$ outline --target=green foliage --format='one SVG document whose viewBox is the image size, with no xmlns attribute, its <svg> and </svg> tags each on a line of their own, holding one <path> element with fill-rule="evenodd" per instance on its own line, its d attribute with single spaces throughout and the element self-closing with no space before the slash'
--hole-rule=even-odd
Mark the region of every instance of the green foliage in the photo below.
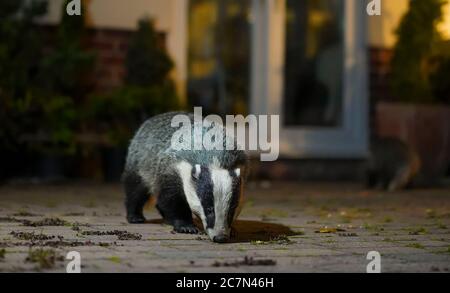
<svg viewBox="0 0 450 293">
<path fill-rule="evenodd" d="M 438 22 L 442 20 L 442 7 L 446 0 L 410 0 L 409 9 L 403 18 L 396 32 L 398 39 L 394 52 L 394 56 L 392 62 L 392 86 L 394 94 L 402 101 L 421 103 L 424 102 L 434 102 L 438 99 L 433 93 L 430 79 L 433 69 L 429 61 L 435 57 L 435 49 L 442 40 L 437 28 Z"/>
<path fill-rule="evenodd" d="M 48 96 L 40 93 L 35 93 L 27 95 L 26 103 L 27 108 L 19 110 L 30 115 L 24 118 L 28 120 L 29 132 L 35 134 L 28 143 L 31 149 L 42 153 L 65 154 L 73 154 L 75 151 L 75 134 L 73 130 L 76 124 L 77 112 L 75 106 L 71 97 L 60 95 L 52 95 Z M 36 113 L 37 117 L 33 117 L 32 113 Z M 36 121 L 39 121 L 39 125 L 36 125 Z"/>
<path fill-rule="evenodd" d="M 127 72 L 126 83 L 130 85 L 143 86 L 152 86 L 161 84 L 167 82 L 167 78 L 170 71 L 173 67 L 173 63 L 163 47 L 162 46 L 152 21 L 147 18 L 144 18 L 138 22 L 138 30 L 133 37 L 130 43 L 129 50 L 127 55 L 126 66 Z"/>
<path fill-rule="evenodd" d="M 115 145 L 124 146 L 127 144 L 133 133 L 139 126 L 144 121 L 148 118 L 157 114 L 178 108 L 176 92 L 172 84 L 168 83 L 165 85 L 158 85 L 145 87 L 133 86 L 126 86 L 110 94 L 91 97 L 91 103 L 90 118 L 97 124 L 96 127 L 100 132 L 106 134 L 109 142 Z"/>
<path fill-rule="evenodd" d="M 28 255 L 25 260 L 26 262 L 35 263 L 37 264 L 39 269 L 50 269 L 54 267 L 56 262 L 64 260 L 64 258 L 58 254 L 55 250 L 51 249 L 45 249 L 41 248 L 33 249 L 30 248 Z"/>
<path fill-rule="evenodd" d="M 43 35 L 40 27 L 35 25 L 35 19 L 46 13 L 47 0 L 0 0 L 0 125 L 0 146 L 15 150 L 19 147 L 29 151 L 42 153 L 71 154 L 75 151 L 75 133 L 82 123 L 89 124 L 107 136 L 112 143 L 119 145 L 125 145 L 135 129 L 147 118 L 160 113 L 178 108 L 175 87 L 169 76 L 173 63 L 163 46 L 151 20 L 144 19 L 139 22 L 139 28 L 131 40 L 126 62 L 126 85 L 110 94 L 94 96 L 92 100 L 84 100 L 92 89 L 88 81 L 95 59 L 95 54 L 86 50 L 84 45 L 86 29 L 84 16 L 68 16 L 64 11 L 68 0 L 63 2 L 62 20 L 57 29 L 56 34 Z M 76 110 L 83 105 L 89 107 L 87 113 Z"/>
<path fill-rule="evenodd" d="M 42 1 L 8 0 L 0 1 L 0 126 L 0 146 L 4 149 L 17 149 L 20 144 L 20 135 L 23 134 L 23 120 L 27 114 L 20 105 L 26 104 L 26 97 L 30 89 L 37 84 L 37 77 L 40 67 L 39 61 L 42 57 L 42 40 L 37 29 L 33 24 L 36 18 L 43 15 L 46 11 L 47 7 L 46 2 Z"/>
<path fill-rule="evenodd" d="M 50 42 L 50 46 L 44 43 L 45 39 L 39 27 L 35 23 L 36 18 L 45 14 L 47 10 L 47 1 L 41 0 L 28 1 L 24 0 L 8 0 L 0 2 L 0 122 L 2 126 L 0 133 L 0 142 L 2 147 L 13 150 L 21 147 L 29 151 L 35 151 L 47 153 L 70 154 L 75 151 L 75 133 L 77 118 L 76 101 L 82 98 L 89 89 L 85 83 L 85 78 L 92 67 L 95 55 L 83 49 L 83 40 L 85 29 L 83 16 L 74 16 L 68 17 L 65 11 L 65 3 L 63 3 L 63 17 L 56 34 Z"/>
<path fill-rule="evenodd" d="M 39 66 L 39 61 L 41 57 L 41 52 L 42 42 L 36 29 L 33 25 L 33 21 L 38 17 L 46 13 L 47 7 L 46 2 L 40 1 L 10 0 L 0 1 L 0 82 L 1 96 L 19 97 L 24 94 L 26 86 L 33 83 Z"/>
<path fill-rule="evenodd" d="M 115 145 L 124 146 L 128 143 L 132 135 L 142 122 L 150 117 L 160 113 L 178 109 L 178 99 L 174 85 L 168 74 L 173 66 L 173 62 L 158 40 L 158 35 L 151 21 L 145 18 L 139 22 L 138 30 L 132 38 L 126 60 L 126 66 L 127 72 L 124 86 L 110 94 L 95 96 L 91 98 L 89 115 L 98 131 L 106 135 L 110 142 Z"/>
<path fill-rule="evenodd" d="M 55 44 L 50 52 L 45 55 L 41 63 L 41 69 L 39 77 L 40 92 L 36 98 L 36 106 L 41 108 L 39 112 L 44 115 L 39 120 L 43 128 L 37 132 L 44 133 L 49 139 L 49 141 L 38 145 L 40 150 L 45 152 L 62 153 L 71 154 L 75 152 L 75 132 L 78 122 L 77 104 L 87 95 L 90 90 L 90 86 L 87 82 L 87 77 L 93 68 L 95 58 L 95 54 L 84 49 L 84 41 L 86 30 L 85 18 L 86 12 L 82 12 L 81 16 L 74 15 L 69 17 L 65 11 L 68 1 L 70 0 L 66 0 L 61 7 L 62 11 L 62 18 L 56 33 Z M 86 6 L 82 4 L 82 9 Z"/>
<path fill-rule="evenodd" d="M 65 0 L 61 8 L 62 10 L 62 17 L 61 21 L 59 25 L 58 34 L 58 38 L 61 45 L 66 46 L 67 44 L 71 44 L 77 46 L 80 42 L 84 35 L 86 27 L 86 23 L 85 16 L 87 12 L 85 8 L 87 3 L 83 0 L 82 0 L 81 11 L 81 15 L 68 15 L 66 12 L 66 8 L 71 0 Z"/>
<path fill-rule="evenodd" d="M 28 150 L 49 153 L 72 153 L 75 147 L 74 142 L 74 134 L 72 130 L 76 120 L 76 111 L 71 97 L 52 95 L 48 96 L 36 90 L 28 92 L 23 98 L 12 100 L 8 108 L 11 111 L 10 118 L 14 120 L 8 126 L 12 133 L 17 133 L 18 143 L 26 143 Z"/>
<path fill-rule="evenodd" d="M 85 78 L 92 69 L 95 59 L 95 55 L 91 52 L 86 51 L 83 46 L 85 31 L 85 22 L 84 13 L 80 16 L 74 15 L 69 17 L 65 11 L 66 4 L 70 1 L 66 0 L 63 6 L 62 19 L 58 29 L 54 47 L 51 53 L 45 55 L 42 61 L 42 68 L 40 78 L 40 85 L 50 92 L 54 92 L 69 95 L 78 100 L 89 91 L 89 86 Z"/>
</svg>

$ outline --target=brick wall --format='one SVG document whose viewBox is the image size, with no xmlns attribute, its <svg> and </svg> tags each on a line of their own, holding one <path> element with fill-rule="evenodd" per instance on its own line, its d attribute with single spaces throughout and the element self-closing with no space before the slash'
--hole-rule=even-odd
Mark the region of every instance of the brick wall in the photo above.
<svg viewBox="0 0 450 293">
<path fill-rule="evenodd" d="M 131 31 L 108 30 L 104 29 L 97 29 L 95 30 L 89 30 L 88 37 L 87 46 L 91 49 L 96 52 L 97 58 L 93 75 L 94 82 L 96 91 L 108 91 L 122 85 L 125 75 L 125 70 L 124 63 L 126 58 L 129 42 L 132 35 Z"/>
<path fill-rule="evenodd" d="M 129 43 L 134 31 L 126 30 L 100 29 L 92 29 L 88 31 L 87 46 L 96 52 L 97 58 L 93 76 L 96 91 L 109 91 L 121 86 L 123 83 L 126 72 L 125 64 Z M 165 47 L 166 40 L 165 33 L 159 33 L 161 47 Z"/>
<path fill-rule="evenodd" d="M 88 86 L 92 86 L 94 91 L 108 91 L 122 85 L 125 74 L 125 68 L 124 64 L 127 53 L 128 47 L 133 31 L 127 30 L 99 29 L 88 29 L 85 40 L 83 42 L 86 49 L 95 53 L 96 58 L 93 72 L 89 73 L 88 80 L 90 81 Z M 46 46 L 43 53 L 51 51 L 56 42 L 57 26 L 51 25 L 43 25 L 41 28 L 41 33 L 44 39 Z"/>
<path fill-rule="evenodd" d="M 108 91 L 120 87 L 123 83 L 126 72 L 125 63 L 129 44 L 134 31 L 130 30 L 108 29 L 88 29 L 86 36 L 85 45 L 88 50 L 93 51 L 96 55 L 96 59 L 94 69 L 89 78 L 92 79 L 92 83 L 95 91 L 99 92 Z M 57 33 L 57 26 L 45 25 L 40 28 L 48 48 L 44 50 L 50 50 L 55 41 L 55 37 Z M 164 32 L 159 32 L 160 46 L 166 47 L 166 37 Z"/>
</svg>

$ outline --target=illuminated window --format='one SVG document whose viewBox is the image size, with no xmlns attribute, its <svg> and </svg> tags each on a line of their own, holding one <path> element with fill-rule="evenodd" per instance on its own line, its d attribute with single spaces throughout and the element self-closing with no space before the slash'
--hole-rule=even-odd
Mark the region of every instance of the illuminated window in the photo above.
<svg viewBox="0 0 450 293">
<path fill-rule="evenodd" d="M 245 114 L 248 110 L 249 91 L 250 49 L 250 25 L 249 18 L 251 6 L 251 0 L 191 0 L 189 4 L 188 77 L 188 98 L 191 105 L 204 107 L 205 111 L 223 114 L 238 113 Z"/>
</svg>

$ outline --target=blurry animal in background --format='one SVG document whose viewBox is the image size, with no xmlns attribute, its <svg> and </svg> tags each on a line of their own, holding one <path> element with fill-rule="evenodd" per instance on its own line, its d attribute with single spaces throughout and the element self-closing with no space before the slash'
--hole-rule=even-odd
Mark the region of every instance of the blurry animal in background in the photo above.
<svg viewBox="0 0 450 293">
<path fill-rule="evenodd" d="M 372 139 L 370 147 L 370 155 L 367 163 L 366 184 L 368 188 L 373 188 L 391 191 L 400 190 L 411 186 L 413 180 L 419 172 L 421 164 L 419 156 L 410 146 L 398 139 L 394 138 L 375 138 L 377 139 Z"/>
</svg>

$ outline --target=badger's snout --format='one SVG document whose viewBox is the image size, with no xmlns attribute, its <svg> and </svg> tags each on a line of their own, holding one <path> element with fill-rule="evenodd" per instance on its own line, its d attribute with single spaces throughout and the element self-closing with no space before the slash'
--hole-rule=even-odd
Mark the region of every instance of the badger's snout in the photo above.
<svg viewBox="0 0 450 293">
<path fill-rule="evenodd" d="M 229 240 L 229 236 L 228 236 L 224 234 L 220 234 L 222 235 L 215 236 L 212 238 L 213 242 L 220 243 L 224 243 L 228 241 Z"/>
<path fill-rule="evenodd" d="M 230 238 L 230 230 L 225 228 L 226 229 L 209 229 L 208 228 L 207 233 L 209 237 L 213 242 L 220 243 L 227 243 Z"/>
</svg>

